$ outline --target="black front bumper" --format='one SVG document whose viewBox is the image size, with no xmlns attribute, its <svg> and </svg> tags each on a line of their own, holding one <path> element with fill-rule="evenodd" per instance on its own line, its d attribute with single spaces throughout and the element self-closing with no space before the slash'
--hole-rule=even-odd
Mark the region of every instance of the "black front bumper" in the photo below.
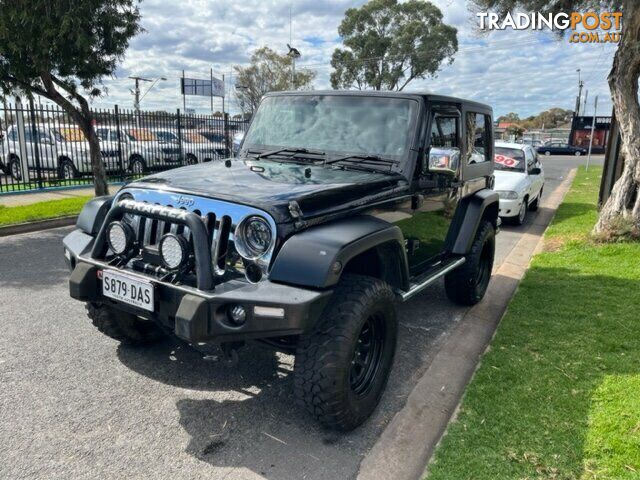
<svg viewBox="0 0 640 480">
<path fill-rule="evenodd" d="M 99 302 L 153 320 L 174 331 L 177 336 L 191 343 L 208 342 L 216 343 L 249 339 L 286 336 L 304 333 L 312 328 L 329 300 L 332 292 L 311 290 L 265 281 L 254 285 L 241 281 L 230 281 L 216 286 L 214 291 L 200 291 L 194 288 L 180 287 L 139 275 L 154 285 L 156 302 L 153 314 L 102 296 L 102 282 L 98 273 L 104 268 L 114 269 L 95 261 L 78 257 L 70 279 L 70 293 L 73 298 L 87 302 Z M 233 305 L 242 305 L 246 312 L 246 322 L 241 325 L 234 325 L 229 319 L 227 311 Z M 273 312 L 280 308 L 281 314 L 257 315 L 254 307 L 268 307 Z M 132 276 L 131 271 L 122 272 Z"/>
</svg>

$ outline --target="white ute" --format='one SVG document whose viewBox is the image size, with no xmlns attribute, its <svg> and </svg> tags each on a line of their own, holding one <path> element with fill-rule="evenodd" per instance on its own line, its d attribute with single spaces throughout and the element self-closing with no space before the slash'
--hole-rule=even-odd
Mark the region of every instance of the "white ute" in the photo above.
<svg viewBox="0 0 640 480">
<path fill-rule="evenodd" d="M 542 195 L 544 184 L 544 173 L 542 165 L 535 150 L 530 145 L 501 142 L 495 142 L 495 182 L 494 189 L 499 195 L 499 216 L 521 226 L 525 221 L 529 210 L 533 211 L 537 210 Z"/>
</svg>

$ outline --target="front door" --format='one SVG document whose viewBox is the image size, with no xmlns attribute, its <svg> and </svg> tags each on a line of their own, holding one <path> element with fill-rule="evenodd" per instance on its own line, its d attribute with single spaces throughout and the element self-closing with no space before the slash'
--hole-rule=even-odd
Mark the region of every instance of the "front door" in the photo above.
<svg viewBox="0 0 640 480">
<path fill-rule="evenodd" d="M 460 173 L 460 112 L 456 106 L 443 104 L 433 108 L 424 147 L 424 155 L 417 168 L 416 176 L 417 188 L 414 200 L 412 217 L 400 223 L 407 242 L 407 250 L 411 274 L 418 275 L 440 261 L 447 235 L 460 197 L 457 185 Z"/>
</svg>

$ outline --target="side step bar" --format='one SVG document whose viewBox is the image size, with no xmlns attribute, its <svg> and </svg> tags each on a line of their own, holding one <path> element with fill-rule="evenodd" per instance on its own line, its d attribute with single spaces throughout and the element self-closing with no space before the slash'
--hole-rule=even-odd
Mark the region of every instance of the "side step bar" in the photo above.
<svg viewBox="0 0 640 480">
<path fill-rule="evenodd" d="M 410 286 L 409 290 L 405 292 L 400 292 L 399 295 L 403 302 L 408 300 L 443 276 L 463 264 L 466 260 L 463 256 L 444 265 L 438 270 L 424 280 Z"/>
</svg>

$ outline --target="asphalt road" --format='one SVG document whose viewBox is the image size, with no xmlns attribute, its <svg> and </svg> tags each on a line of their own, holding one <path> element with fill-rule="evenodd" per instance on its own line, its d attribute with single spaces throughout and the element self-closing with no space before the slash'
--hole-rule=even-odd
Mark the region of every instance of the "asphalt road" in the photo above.
<svg viewBox="0 0 640 480">
<path fill-rule="evenodd" d="M 361 461 L 394 414 L 401 408 L 413 387 L 466 309 L 449 304 L 440 283 L 399 308 L 401 327 L 396 359 L 386 392 L 376 413 L 364 426 L 349 434 L 335 434 L 322 429 L 292 402 L 292 357 L 253 346 L 241 352 L 239 366 L 232 368 L 204 360 L 200 354 L 169 339 L 158 345 L 142 348 L 125 347 L 97 332 L 86 318 L 83 305 L 69 298 L 67 288 L 68 273 L 63 262 L 61 239 L 70 230 L 66 228 L 0 239 L 0 478 L 75 479 L 85 478 L 222 479 L 338 479 L 354 477 Z M 544 159 L 547 180 L 545 192 L 553 191 L 571 167 L 584 162 L 584 158 L 552 157 Z M 502 261 L 521 236 L 519 228 L 504 227 L 498 238 L 498 262 Z"/>
</svg>

